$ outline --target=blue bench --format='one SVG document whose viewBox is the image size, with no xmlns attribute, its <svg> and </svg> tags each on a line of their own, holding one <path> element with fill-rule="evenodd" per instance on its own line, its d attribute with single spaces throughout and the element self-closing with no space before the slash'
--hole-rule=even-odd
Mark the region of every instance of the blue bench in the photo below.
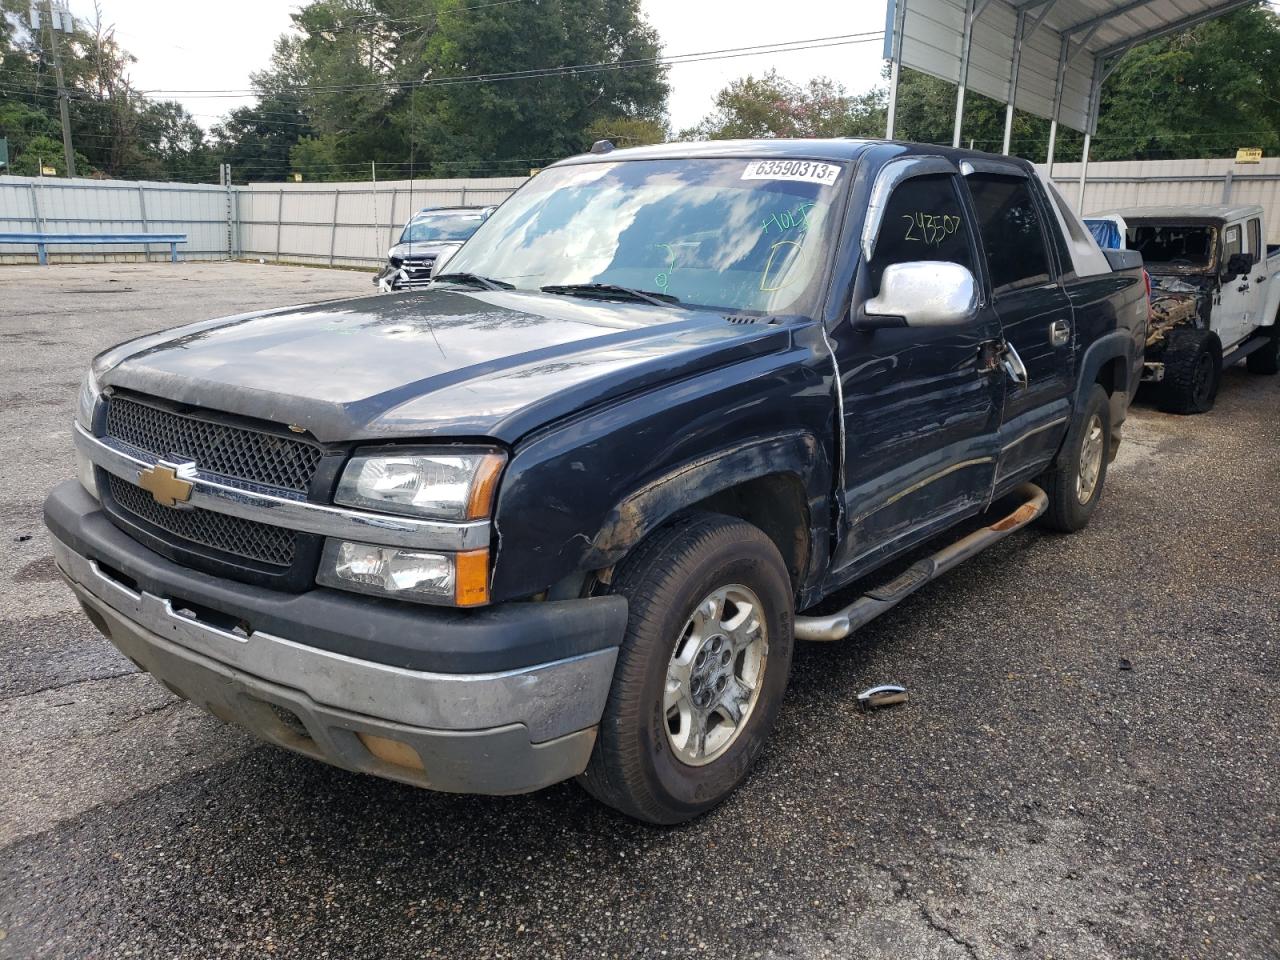
<svg viewBox="0 0 1280 960">
<path fill-rule="evenodd" d="M 82 245 L 167 243 L 170 248 L 171 262 L 178 262 L 177 244 L 187 242 L 187 234 L 135 233 L 0 233 L 0 244 L 34 244 L 37 248 L 38 261 L 40 265 L 48 265 L 47 247 L 54 244 L 77 244 Z"/>
</svg>

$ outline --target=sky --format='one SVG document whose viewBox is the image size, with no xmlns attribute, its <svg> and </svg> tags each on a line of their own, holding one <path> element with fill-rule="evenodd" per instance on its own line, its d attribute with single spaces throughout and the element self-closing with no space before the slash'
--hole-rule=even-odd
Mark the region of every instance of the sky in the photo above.
<svg viewBox="0 0 1280 960">
<path fill-rule="evenodd" d="M 289 12 L 298 8 L 300 0 L 222 0 L 209 4 L 163 4 L 150 0 L 99 0 L 105 24 L 114 24 L 119 42 L 138 59 L 130 73 L 138 89 L 244 89 L 251 72 L 267 66 L 275 38 L 290 27 Z M 661 36 L 666 54 L 670 55 L 883 30 L 885 16 L 885 0 L 865 0 L 851 3 L 833 0 L 641 0 L 646 14 Z M 758 74 L 772 67 L 799 84 L 819 75 L 833 77 L 853 92 L 867 91 L 879 82 L 882 46 L 876 42 L 672 66 L 670 74 L 672 93 L 669 104 L 672 129 L 690 127 L 710 111 L 714 94 L 732 80 L 752 71 Z M 177 96 L 206 128 L 224 112 L 251 100 L 188 98 Z M 93 0 L 70 0 L 70 10 L 81 20 L 93 19 Z"/>
</svg>

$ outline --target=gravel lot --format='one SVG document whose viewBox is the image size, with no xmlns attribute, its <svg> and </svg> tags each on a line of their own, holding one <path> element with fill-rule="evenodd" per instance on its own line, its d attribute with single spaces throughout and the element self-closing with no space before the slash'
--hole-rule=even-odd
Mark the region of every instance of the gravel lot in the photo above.
<svg viewBox="0 0 1280 960">
<path fill-rule="evenodd" d="M 114 651 L 79 613 L 53 568 L 39 510 L 46 489 L 73 473 L 69 429 L 75 389 L 90 356 L 134 334 L 251 308 L 371 292 L 368 275 L 237 263 L 0 269 L 0 423 L 8 455 L 0 464 L 0 701 L 0 957 L 718 957 L 983 958 L 1280 957 L 1280 380 L 1230 371 L 1216 411 L 1196 419 L 1164 416 L 1140 401 L 1093 526 L 1073 538 L 1024 531 L 932 586 L 843 645 L 801 645 L 773 746 L 742 791 L 702 821 L 668 832 L 641 827 L 595 805 L 573 785 L 506 800 L 436 795 L 335 770 L 258 744 L 171 696 Z M 891 680 L 911 689 L 911 703 L 869 716 L 857 712 L 855 692 Z"/>
</svg>

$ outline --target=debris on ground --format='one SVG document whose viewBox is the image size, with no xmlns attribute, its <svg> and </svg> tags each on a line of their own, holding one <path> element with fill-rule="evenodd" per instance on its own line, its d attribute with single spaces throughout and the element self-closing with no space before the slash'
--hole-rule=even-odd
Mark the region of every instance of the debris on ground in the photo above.
<svg viewBox="0 0 1280 960">
<path fill-rule="evenodd" d="M 864 711 L 886 707 L 907 702 L 908 694 L 904 687 L 893 684 L 886 684 L 869 688 L 858 695 L 858 702 Z"/>
</svg>

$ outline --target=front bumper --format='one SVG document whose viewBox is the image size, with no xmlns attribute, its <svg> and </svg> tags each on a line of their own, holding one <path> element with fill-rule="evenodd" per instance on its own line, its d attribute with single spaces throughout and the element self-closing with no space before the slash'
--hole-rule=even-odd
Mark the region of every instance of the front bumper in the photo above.
<svg viewBox="0 0 1280 960">
<path fill-rule="evenodd" d="M 111 526 L 90 496 L 63 486 L 53 492 L 45 506 L 57 563 L 91 620 L 123 653 L 175 693 L 270 742 L 344 768 L 450 792 L 505 794 L 528 792 L 574 776 L 585 768 L 607 696 L 626 617 L 625 603 L 614 597 L 557 604 L 569 633 L 596 625 L 602 634 L 596 649 L 576 651 L 558 659 L 486 672 L 454 673 L 402 665 L 408 654 L 386 644 L 377 648 L 350 637 L 354 646 L 382 653 L 377 661 L 312 644 L 309 616 L 274 618 L 268 631 L 252 612 L 264 590 L 191 572 L 155 555 Z M 308 602 L 325 604 L 333 617 L 349 605 L 368 620 L 402 613 L 426 632 L 471 622 L 451 615 L 319 590 L 287 600 L 275 594 L 277 605 L 304 611 Z M 523 613 L 529 630 L 538 632 L 546 604 L 508 604 L 499 621 L 518 651 Z"/>
</svg>

